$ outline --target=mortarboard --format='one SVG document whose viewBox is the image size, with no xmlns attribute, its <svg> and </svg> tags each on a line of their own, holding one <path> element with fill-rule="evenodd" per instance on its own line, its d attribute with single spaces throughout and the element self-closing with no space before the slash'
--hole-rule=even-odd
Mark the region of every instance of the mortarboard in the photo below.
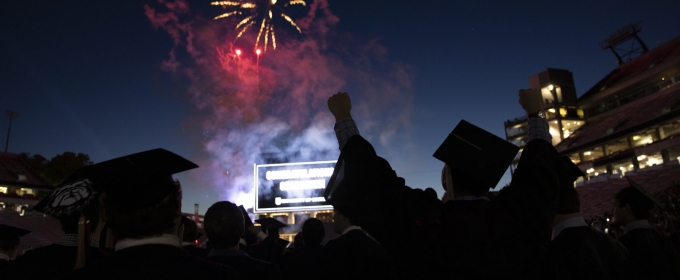
<svg viewBox="0 0 680 280">
<path fill-rule="evenodd" d="M 0 238 L 3 239 L 15 239 L 25 235 L 31 232 L 31 231 L 11 226 L 2 224 L 0 224 Z"/>
<path fill-rule="evenodd" d="M 97 200 L 99 196 L 100 192 L 94 188 L 92 181 L 86 177 L 81 173 L 76 172 L 68 178 L 53 191 L 34 206 L 34 210 L 58 217 L 69 215 L 74 211 L 78 211 L 82 210 L 88 206 L 97 205 Z"/>
<path fill-rule="evenodd" d="M 643 189 L 641 185 L 638 184 L 634 181 L 628 176 L 625 176 L 629 183 L 631 187 L 632 187 L 649 200 L 662 209 L 663 209 L 663 206 L 659 200 L 655 197 L 648 193 Z M 650 209 L 652 208 L 654 207 L 650 207 Z"/>
<path fill-rule="evenodd" d="M 494 189 L 497 184 L 520 149 L 511 143 L 464 120 L 461 120 L 436 151 L 433 156 L 449 165 L 454 172 L 461 172 L 479 182 L 481 187 Z"/>
<path fill-rule="evenodd" d="M 172 193 L 177 190 L 172 175 L 173 174 L 196 168 L 196 164 L 174 153 L 159 148 L 129 155 L 109 160 L 83 168 L 78 172 L 90 179 L 95 187 L 104 191 L 110 203 L 115 203 L 116 208 L 124 211 L 135 212 L 154 205 Z"/>
<path fill-rule="evenodd" d="M 242 206 L 244 205 L 240 205 L 238 206 L 242 213 L 244 221 L 244 225 L 246 229 L 251 226 L 253 225 L 253 223 L 249 216 L 247 210 Z"/>
<path fill-rule="evenodd" d="M 254 221 L 262 225 L 262 228 L 268 229 L 270 228 L 274 228 L 278 229 L 286 227 L 287 225 L 274 218 L 261 218 Z"/>
</svg>

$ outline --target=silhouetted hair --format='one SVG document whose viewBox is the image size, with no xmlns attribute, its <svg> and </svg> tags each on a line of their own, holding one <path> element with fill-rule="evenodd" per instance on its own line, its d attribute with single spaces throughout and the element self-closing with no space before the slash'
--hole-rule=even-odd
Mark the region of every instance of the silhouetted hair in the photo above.
<svg viewBox="0 0 680 280">
<path fill-rule="evenodd" d="M 184 225 L 183 234 L 183 241 L 188 242 L 194 243 L 198 236 L 198 229 L 197 225 L 193 220 L 189 219 L 184 219 L 183 217 L 182 222 L 183 227 Z"/>
<path fill-rule="evenodd" d="M 245 229 L 244 221 L 242 211 L 233 203 L 226 201 L 220 201 L 212 205 L 207 211 L 204 218 L 205 231 L 210 243 L 211 247 L 215 249 L 222 249 L 232 247 L 238 244 L 241 237 Z"/>
<path fill-rule="evenodd" d="M 319 220 L 315 218 L 309 218 L 303 223 L 302 232 L 302 237 L 306 245 L 321 244 L 325 236 L 325 229 L 323 223 Z"/>
<path fill-rule="evenodd" d="M 78 234 L 78 225 L 79 219 L 81 215 L 81 211 L 74 211 L 67 215 L 62 215 L 58 217 L 60 221 L 61 226 L 64 233 L 69 234 Z M 99 210 L 100 204 L 98 199 L 93 199 L 90 204 L 82 209 L 82 213 L 89 217 L 90 221 L 90 226 L 91 230 L 96 229 L 99 221 Z"/>
<path fill-rule="evenodd" d="M 300 232 L 295 235 L 293 243 L 293 248 L 299 248 L 305 245 L 305 241 L 303 239 L 302 233 Z"/>
<path fill-rule="evenodd" d="M 181 187 L 178 181 L 173 181 L 176 191 L 172 192 L 162 200 L 154 205 L 137 211 L 132 212 L 126 208 L 125 202 L 116 201 L 104 194 L 103 199 L 105 215 L 107 224 L 118 240 L 128 238 L 141 238 L 151 236 L 160 235 L 167 232 L 175 227 L 175 220 L 181 215 L 180 208 L 180 204 L 182 196 Z"/>
<path fill-rule="evenodd" d="M 575 188 L 571 187 L 562 188 L 557 206 L 556 214 L 567 214 L 576 213 L 580 212 L 580 198 L 578 193 Z"/>
<path fill-rule="evenodd" d="M 470 176 L 463 171 L 454 169 L 452 168 L 451 176 L 455 194 L 455 189 L 461 189 L 465 190 L 469 192 L 475 196 L 483 196 L 487 194 L 489 190 L 483 183 L 471 176 Z"/>
<path fill-rule="evenodd" d="M 624 188 L 615 194 L 614 198 L 619 202 L 620 206 L 629 205 L 636 219 L 648 219 L 650 215 L 650 210 L 654 209 L 654 202 L 649 199 L 643 194 L 632 186 Z"/>
</svg>

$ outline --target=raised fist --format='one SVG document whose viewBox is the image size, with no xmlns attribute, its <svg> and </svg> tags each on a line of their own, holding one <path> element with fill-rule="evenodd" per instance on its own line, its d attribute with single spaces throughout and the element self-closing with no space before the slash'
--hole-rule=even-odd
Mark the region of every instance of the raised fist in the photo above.
<svg viewBox="0 0 680 280">
<path fill-rule="evenodd" d="M 544 105 L 542 95 L 540 90 L 527 89 L 520 89 L 519 92 L 519 98 L 520 96 L 519 102 L 523 109 L 526 111 L 527 115 L 538 112 L 538 111 L 543 110 Z"/>
<path fill-rule="evenodd" d="M 352 117 L 350 113 L 352 107 L 350 98 L 347 92 L 340 92 L 335 94 L 329 98 L 327 103 L 329 109 L 334 116 L 337 121 L 343 119 Z"/>
</svg>

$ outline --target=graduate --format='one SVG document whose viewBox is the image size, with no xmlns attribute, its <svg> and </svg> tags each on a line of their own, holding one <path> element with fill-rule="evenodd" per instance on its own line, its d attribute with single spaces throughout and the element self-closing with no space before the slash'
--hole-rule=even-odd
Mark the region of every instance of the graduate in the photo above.
<svg viewBox="0 0 680 280">
<path fill-rule="evenodd" d="M 207 260 L 216 263 L 231 266 L 247 279 L 274 279 L 279 278 L 281 274 L 276 266 L 269 262 L 253 258 L 243 251 L 239 249 L 239 240 L 245 230 L 244 220 L 242 211 L 234 204 L 228 201 L 220 201 L 212 205 L 206 212 L 204 219 L 206 234 L 210 241 L 212 248 L 207 256 Z"/>
<path fill-rule="evenodd" d="M 197 224 L 192 220 L 184 216 L 181 217 L 182 233 L 182 248 L 193 255 L 201 258 L 205 258 L 210 250 L 196 246 L 196 242 L 202 235 L 198 230 Z"/>
<path fill-rule="evenodd" d="M 17 259 L 17 267 L 27 279 L 42 279 L 54 277 L 60 277 L 69 273 L 76 269 L 83 267 L 90 262 L 95 262 L 104 258 L 107 254 L 99 248 L 99 236 L 102 231 L 104 222 L 100 218 L 100 209 L 99 198 L 100 192 L 84 174 L 88 167 L 84 167 L 67 178 L 60 186 L 34 206 L 34 210 L 56 217 L 60 222 L 64 234 L 59 242 L 53 244 L 28 251 L 25 255 Z"/>
<path fill-rule="evenodd" d="M 10 279 L 16 275 L 17 270 L 13 261 L 20 244 L 20 238 L 25 235 L 31 232 L 31 231 L 7 225 L 0 224 L 0 275 L 4 279 Z"/>
<path fill-rule="evenodd" d="M 483 199 L 449 201 L 443 203 L 432 189 L 421 190 L 408 187 L 403 179 L 398 177 L 387 161 L 377 156 L 371 145 L 361 136 L 350 112 L 352 104 L 347 93 L 339 93 L 328 99 L 328 107 L 336 119 L 335 130 L 341 152 L 333 174 L 326 189 L 326 197 L 332 201 L 334 192 L 347 188 L 361 194 L 349 198 L 364 209 L 364 214 L 351 221 L 373 236 L 386 250 L 394 262 L 400 276 L 407 279 L 450 276 L 467 279 L 537 276 L 541 256 L 550 239 L 550 231 L 561 184 L 572 185 L 576 177 L 561 159 L 552 144 L 547 122 L 537 114 L 543 106 L 539 91 L 520 90 L 520 101 L 529 118 L 529 141 L 524 149 L 512 182 L 491 201 Z M 462 120 L 435 153 L 435 157 L 450 166 L 450 175 L 447 179 L 449 191 L 455 197 L 455 188 L 468 191 L 470 197 L 481 198 L 486 191 L 496 185 L 515 156 L 518 149 L 505 141 Z"/>
<path fill-rule="evenodd" d="M 291 252 L 287 253 L 284 259 L 283 270 L 286 279 L 317 279 L 324 274 L 322 267 L 322 258 L 325 247 L 321 244 L 325 236 L 325 230 L 323 222 L 315 218 L 309 218 L 303 223 L 302 230 L 296 237 L 301 235 L 302 245 Z"/>
<path fill-rule="evenodd" d="M 541 265 L 540 279 L 552 280 L 557 279 L 583 279 L 616 280 L 632 279 L 629 268 L 628 251 L 620 242 L 588 225 L 580 214 L 580 200 L 578 192 L 572 187 L 566 187 L 561 192 L 556 214 L 553 220 L 553 227 L 551 241 Z M 565 157 L 567 164 L 572 166 L 576 174 L 584 175 L 569 159 Z"/>
<path fill-rule="evenodd" d="M 397 278 L 394 268 L 386 253 L 377 241 L 351 220 L 362 215 L 361 205 L 354 205 L 350 196 L 359 194 L 344 191 L 348 188 L 334 193 L 331 202 L 334 208 L 333 223 L 335 233 L 342 234 L 338 237 L 329 241 L 323 248 L 322 269 L 319 273 L 324 273 L 324 275 L 309 275 L 310 279 L 318 278 L 331 279 L 393 279 Z"/>
<path fill-rule="evenodd" d="M 288 226 L 274 218 L 263 218 L 255 220 L 255 222 L 259 223 L 266 233 L 266 237 L 259 243 L 249 248 L 249 253 L 255 258 L 278 264 L 283 259 L 286 249 L 290 242 L 280 238 L 280 230 Z"/>
<path fill-rule="evenodd" d="M 653 196 L 648 193 L 638 184 L 629 177 L 626 177 L 630 185 L 616 193 L 613 199 L 614 209 L 613 213 L 615 224 L 623 227 L 623 235 L 619 237 L 619 241 L 627 248 L 630 254 L 633 273 L 637 279 L 680 279 L 680 264 L 678 256 L 673 252 L 670 238 L 661 234 L 652 228 L 648 220 L 651 210 L 656 206 L 663 208 L 660 202 Z"/>
<path fill-rule="evenodd" d="M 102 191 L 101 200 L 105 221 L 116 239 L 115 252 L 100 262 L 92 263 L 64 277 L 66 279 L 244 279 L 232 268 L 211 263 L 194 256 L 181 249 L 181 240 L 178 235 L 181 217 L 181 185 L 172 178 L 172 174 L 196 168 L 196 164 L 164 149 L 155 149 L 110 160 L 91 166 L 87 171 L 87 178 Z"/>
</svg>

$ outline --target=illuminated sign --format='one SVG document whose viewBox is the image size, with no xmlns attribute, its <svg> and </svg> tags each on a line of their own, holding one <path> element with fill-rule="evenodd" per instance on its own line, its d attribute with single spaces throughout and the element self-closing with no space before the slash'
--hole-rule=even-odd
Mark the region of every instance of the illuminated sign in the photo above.
<svg viewBox="0 0 680 280">
<path fill-rule="evenodd" d="M 336 161 L 319 161 L 315 162 L 309 162 L 254 165 L 254 176 L 255 204 L 254 213 L 289 211 L 302 211 L 332 209 L 332 206 L 325 200 L 324 195 L 325 188 L 329 180 L 333 173 Z"/>
</svg>

